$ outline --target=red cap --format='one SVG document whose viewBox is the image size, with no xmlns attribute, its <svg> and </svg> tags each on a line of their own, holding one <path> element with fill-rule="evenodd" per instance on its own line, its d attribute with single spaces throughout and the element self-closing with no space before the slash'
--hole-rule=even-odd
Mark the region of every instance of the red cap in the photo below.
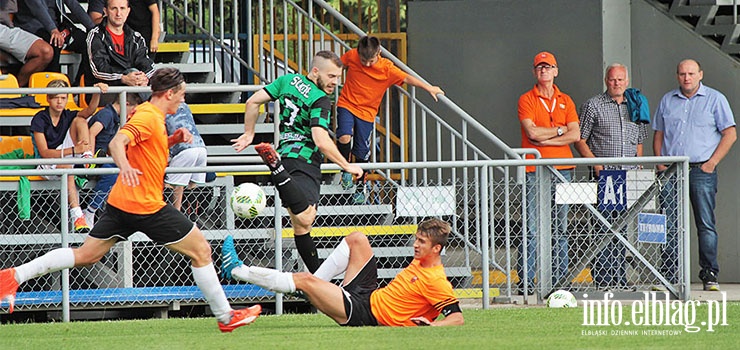
<svg viewBox="0 0 740 350">
<path fill-rule="evenodd" d="M 557 63 L 555 58 L 554 55 L 548 52 L 543 51 L 543 52 L 538 53 L 534 58 L 534 65 L 535 67 L 540 64 L 542 63 L 546 63 L 552 66 L 557 66 Z"/>
</svg>

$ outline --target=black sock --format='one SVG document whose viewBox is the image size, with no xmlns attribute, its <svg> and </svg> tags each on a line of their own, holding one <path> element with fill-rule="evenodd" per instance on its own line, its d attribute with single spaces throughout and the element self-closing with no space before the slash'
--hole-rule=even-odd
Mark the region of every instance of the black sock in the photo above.
<svg viewBox="0 0 740 350">
<path fill-rule="evenodd" d="M 282 165 L 278 160 L 277 167 L 271 170 L 272 179 L 283 203 L 283 206 L 289 208 L 294 215 L 302 212 L 308 208 L 309 204 L 302 190 L 293 182 L 291 177 Z"/>
<path fill-rule="evenodd" d="M 318 256 L 317 249 L 315 243 L 311 237 L 310 232 L 304 235 L 298 235 L 294 236 L 296 247 L 304 263 L 308 269 L 312 274 L 319 268 L 320 264 L 320 260 Z"/>
<path fill-rule="evenodd" d="M 342 143 L 338 141 L 337 142 L 337 147 L 340 153 L 346 160 L 350 161 L 351 151 L 351 144 L 349 143 Z"/>
</svg>

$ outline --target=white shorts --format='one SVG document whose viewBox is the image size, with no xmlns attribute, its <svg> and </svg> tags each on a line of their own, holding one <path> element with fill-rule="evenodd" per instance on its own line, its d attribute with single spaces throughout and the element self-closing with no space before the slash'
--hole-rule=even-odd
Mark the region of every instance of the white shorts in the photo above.
<svg viewBox="0 0 740 350">
<path fill-rule="evenodd" d="M 0 49 L 1 49 L 9 53 L 19 61 L 25 63 L 28 52 L 33 44 L 37 40 L 42 40 L 37 36 L 25 31 L 17 27 L 9 27 L 0 23 Z"/>
<path fill-rule="evenodd" d="M 207 160 L 207 149 L 200 147 L 196 147 L 183 150 L 175 156 L 170 159 L 169 163 L 169 167 L 201 167 L 206 166 Z M 165 175 L 165 183 L 174 186 L 188 186 L 190 183 L 201 184 L 205 183 L 205 173 L 169 173 Z"/>
<path fill-rule="evenodd" d="M 58 150 L 66 148 L 74 147 L 74 143 L 71 137 L 69 130 L 68 130 L 65 137 L 63 143 L 56 148 Z M 56 169 L 57 165 L 55 164 L 47 164 L 43 165 L 38 165 L 36 169 Z M 58 180 L 62 177 L 54 174 L 49 176 L 41 176 L 47 180 Z M 71 151 L 69 154 L 64 154 L 64 158 L 73 158 Z M 73 157 L 77 158 L 81 158 L 83 154 L 77 154 Z"/>
</svg>

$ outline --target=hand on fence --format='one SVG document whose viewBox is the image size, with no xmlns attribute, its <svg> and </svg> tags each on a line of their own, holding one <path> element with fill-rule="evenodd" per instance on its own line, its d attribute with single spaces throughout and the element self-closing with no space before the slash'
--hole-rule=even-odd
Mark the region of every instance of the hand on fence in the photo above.
<svg viewBox="0 0 740 350">
<path fill-rule="evenodd" d="M 344 170 L 354 175 L 358 178 L 362 176 L 363 172 L 363 169 L 358 166 L 354 164 L 349 164 Z"/>
<path fill-rule="evenodd" d="M 109 86 L 105 83 L 100 82 L 95 84 L 94 85 L 94 86 L 99 88 L 102 94 L 103 93 L 107 93 Z"/>
</svg>

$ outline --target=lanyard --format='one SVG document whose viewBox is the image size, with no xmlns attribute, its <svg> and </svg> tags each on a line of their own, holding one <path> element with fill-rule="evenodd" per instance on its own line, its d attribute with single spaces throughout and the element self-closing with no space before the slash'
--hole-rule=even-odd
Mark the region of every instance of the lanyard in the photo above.
<svg viewBox="0 0 740 350">
<path fill-rule="evenodd" d="M 539 97 L 539 98 L 545 109 L 549 114 L 551 122 L 551 126 L 555 126 L 555 124 L 553 118 L 553 112 L 555 109 L 556 104 L 557 102 L 556 98 L 553 98 L 552 106 L 548 108 L 547 104 L 546 103 L 543 98 Z"/>
</svg>

